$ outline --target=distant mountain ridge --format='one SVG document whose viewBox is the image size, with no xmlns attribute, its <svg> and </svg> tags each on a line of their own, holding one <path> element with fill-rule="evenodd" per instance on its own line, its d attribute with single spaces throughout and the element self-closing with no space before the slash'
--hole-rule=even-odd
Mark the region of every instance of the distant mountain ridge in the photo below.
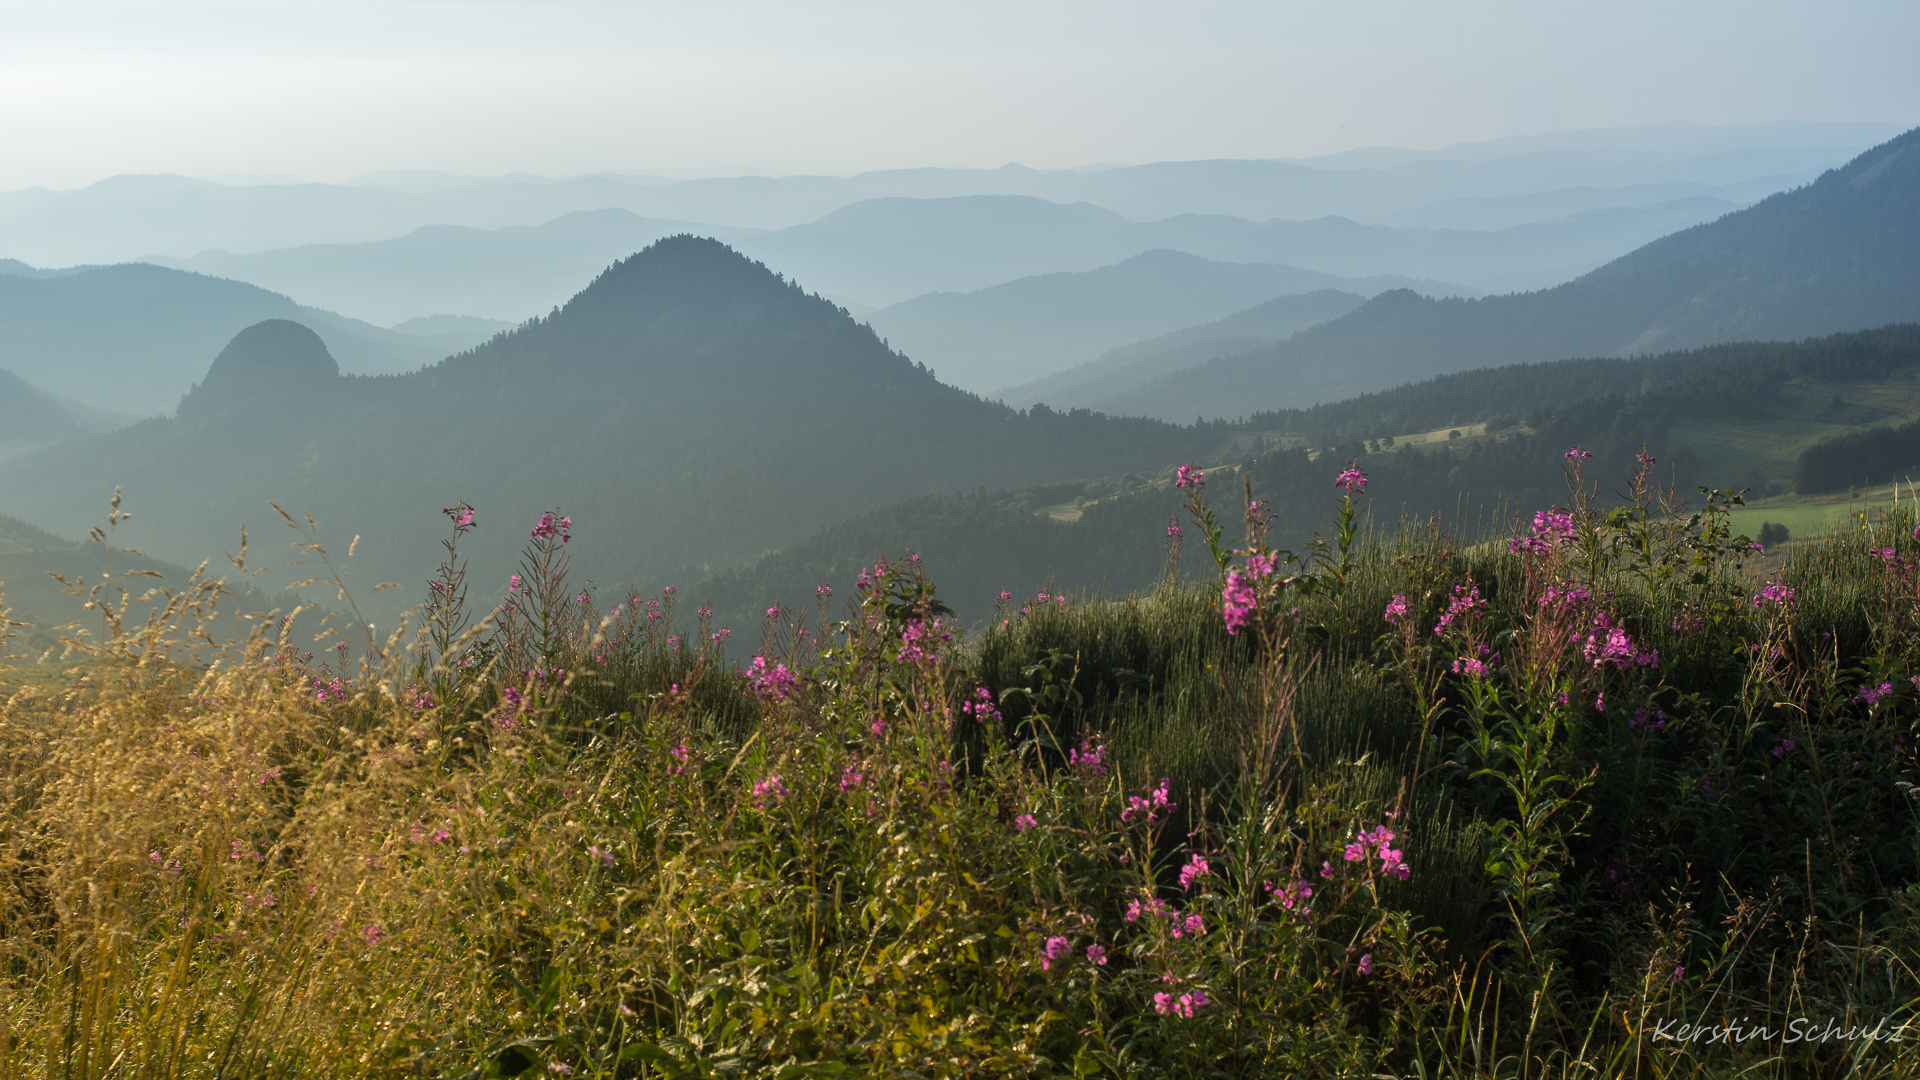
<svg viewBox="0 0 1920 1080">
<path fill-rule="evenodd" d="M 0 274 L 0 367 L 51 393 L 102 408 L 148 416 L 169 411 L 205 370 L 206 361 L 244 327 L 278 317 L 311 325 L 350 373 L 392 373 L 419 368 L 449 354 L 435 340 L 402 334 L 297 303 L 287 297 L 248 284 L 144 264 L 125 264 L 36 277 Z"/>
<path fill-rule="evenodd" d="M 991 392 L 1093 360 L 1109 348 L 1220 318 L 1279 296 L 1334 290 L 1369 295 L 1414 284 L 1434 291 L 1451 290 L 1445 284 L 1385 276 L 1342 278 L 1285 265 L 1218 262 L 1161 248 L 1092 271 L 1038 275 L 970 293 L 933 293 L 874 312 L 869 318 L 874 328 L 917 360 L 929 364 L 943 380 L 977 392 Z"/>
<path fill-rule="evenodd" d="M 1760 191 L 1737 187 L 1721 198 L 1748 199 L 1811 177 L 1899 130 L 1879 124 L 1769 124 L 1706 128 L 1690 125 L 1570 133 L 1426 151 L 1364 150 L 1301 161 L 1205 160 L 1044 172 L 1013 165 L 998 169 L 895 169 L 848 176 L 726 177 L 664 182 L 660 178 L 599 175 L 554 179 L 522 176 L 450 178 L 422 185 L 417 177 L 388 179 L 393 186 L 282 184 L 235 187 L 179 176 L 117 176 L 76 191 L 29 189 L 0 193 L 0 255 L 43 265 L 119 262 L 155 254 L 186 257 L 211 249 L 248 254 L 308 244 L 388 240 L 433 223 L 484 229 L 536 225 L 572 212 L 616 208 L 644 217 L 773 230 L 808 223 L 861 200 L 895 197 L 927 199 L 980 195 L 1023 195 L 1065 204 L 1084 201 L 1141 222 L 1187 214 L 1226 215 L 1252 220 L 1311 220 L 1332 215 L 1368 222 L 1458 199 L 1504 199 L 1572 189 L 1637 189 L 1578 209 L 1646 205 L 1646 185 L 1701 185 L 1668 197 L 1684 197 L 1765 177 L 1778 180 Z M 1465 222 L 1429 212 L 1419 224 L 1466 228 Z"/>
<path fill-rule="evenodd" d="M 1920 319 L 1920 128 L 1874 148 L 1809 185 L 1644 246 L 1570 283 L 1540 292 L 1464 300 L 1433 300 L 1403 290 L 1381 294 L 1353 312 L 1266 350 L 1217 360 L 1100 403 L 1111 412 L 1165 417 L 1234 416 L 1330 401 L 1467 368 L 1585 356 L 1631 355 L 1742 340 L 1795 339 Z"/>
<path fill-rule="evenodd" d="M 1267 347 L 1299 331 L 1347 313 L 1366 301 L 1361 295 L 1330 289 L 1279 297 L 1212 322 L 1180 329 L 1157 337 L 1110 349 L 1097 359 L 1018 386 L 993 392 L 992 396 L 1018 408 L 1043 402 L 1055 408 L 1084 408 L 1164 376 L 1221 357 Z"/>
</svg>

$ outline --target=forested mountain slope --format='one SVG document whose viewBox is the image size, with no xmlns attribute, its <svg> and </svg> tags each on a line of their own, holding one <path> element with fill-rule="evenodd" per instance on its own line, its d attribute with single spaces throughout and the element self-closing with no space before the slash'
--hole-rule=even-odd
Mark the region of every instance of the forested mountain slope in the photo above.
<svg viewBox="0 0 1920 1080">
<path fill-rule="evenodd" d="M 558 505 L 574 515 L 579 539 L 569 547 L 583 574 L 603 583 L 657 584 L 663 575 L 714 570 L 797 540 L 825 524 L 913 495 L 1155 468 L 1191 455 L 1214 436 L 1157 422 L 1035 410 L 1022 414 L 942 384 L 835 307 L 712 240 L 669 238 L 610 268 L 560 310 L 416 374 L 341 378 L 309 330 L 283 321 L 238 336 L 172 419 L 157 419 L 0 468 L 0 509 L 62 532 L 83 530 L 117 484 L 136 513 L 132 543 L 185 562 L 233 547 L 241 524 L 279 527 L 267 501 L 314 514 L 338 541 L 361 532 L 359 580 L 423 581 L 434 563 L 444 507 L 464 498 L 480 507 L 482 528 L 470 539 L 477 558 L 502 581 L 538 512 Z"/>
<path fill-rule="evenodd" d="M 1791 339 L 1920 319 L 1920 128 L 1875 148 L 1802 188 L 1770 197 L 1753 207 L 1655 241 L 1563 286 L 1538 292 L 1467 300 L 1434 300 L 1406 291 L 1386 292 L 1350 314 L 1269 349 L 1217 361 L 1099 403 L 1107 411 L 1169 417 L 1224 416 L 1331 401 L 1450 371 L 1577 356 L 1630 355 L 1737 340 Z"/>
</svg>

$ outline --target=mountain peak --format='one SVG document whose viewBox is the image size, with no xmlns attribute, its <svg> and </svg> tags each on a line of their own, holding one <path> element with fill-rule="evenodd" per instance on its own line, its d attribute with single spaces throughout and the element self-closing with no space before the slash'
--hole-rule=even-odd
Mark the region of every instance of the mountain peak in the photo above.
<svg viewBox="0 0 1920 1080">
<path fill-rule="evenodd" d="M 339 378 L 339 366 L 319 336 L 307 326 L 289 320 L 270 319 L 242 329 L 214 359 L 204 380 L 182 400 L 177 414 L 182 418 L 203 416 L 237 407 L 267 404 L 286 393 L 323 386 Z"/>
</svg>

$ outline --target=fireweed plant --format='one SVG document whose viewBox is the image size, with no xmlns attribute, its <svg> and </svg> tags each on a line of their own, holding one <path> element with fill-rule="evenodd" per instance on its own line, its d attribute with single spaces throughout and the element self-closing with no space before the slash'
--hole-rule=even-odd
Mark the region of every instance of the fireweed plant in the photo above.
<svg viewBox="0 0 1920 1080">
<path fill-rule="evenodd" d="M 63 645 L 79 662 L 24 667 L 0 710 L 6 818 L 0 860 L 0 1076 L 135 1076 L 1468 1076 L 1910 1076 L 1916 979 L 1915 730 L 1920 694 L 1920 537 L 1907 517 L 1802 545 L 1762 579 L 1726 518 L 1738 495 L 1708 491 L 1696 512 L 1657 485 L 1650 457 L 1603 497 L 1572 452 L 1567 505 L 1541 509 L 1500 542 L 1457 546 L 1438 522 L 1365 537 L 1366 475 L 1352 464 L 1334 478 L 1334 529 L 1296 553 L 1269 545 L 1270 512 L 1244 484 L 1244 540 L 1231 546 L 1198 467 L 1175 477 L 1218 573 L 1119 601 L 1008 593 L 983 630 L 960 623 L 914 553 L 868 566 L 850 595 L 768 607 L 758 632 L 676 622 L 677 592 L 607 591 L 568 580 L 572 519 L 557 509 L 527 524 L 526 551 L 496 610 L 474 611 L 459 542 L 474 529 L 511 527 L 461 502 L 447 509 L 450 539 L 414 622 L 374 636 L 308 521 L 296 545 L 342 600 L 314 643 L 295 641 L 296 613 L 239 613 L 221 578 L 149 584 L 152 618 L 133 626 L 113 583 L 73 582 L 87 619 Z"/>
</svg>

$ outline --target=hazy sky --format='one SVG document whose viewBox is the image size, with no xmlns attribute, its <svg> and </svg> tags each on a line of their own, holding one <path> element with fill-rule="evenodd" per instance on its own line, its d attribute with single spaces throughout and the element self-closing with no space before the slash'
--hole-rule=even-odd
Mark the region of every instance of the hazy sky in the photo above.
<svg viewBox="0 0 1920 1080">
<path fill-rule="evenodd" d="M 1910 0 L 1612 0 L 1577 4 L 1560 0 L 1257 0 L 933 2 L 716 0 L 629 3 L 274 0 L 0 3 L 0 188 L 80 186 L 114 173 L 283 174 L 330 182 L 386 167 L 563 175 L 603 171 L 681 176 L 853 171 L 918 165 L 1054 167 L 1212 157 L 1298 157 L 1370 145 L 1429 147 L 1514 134 L 1678 120 L 1717 124 L 1782 119 L 1920 122 L 1920 4 Z"/>
</svg>

